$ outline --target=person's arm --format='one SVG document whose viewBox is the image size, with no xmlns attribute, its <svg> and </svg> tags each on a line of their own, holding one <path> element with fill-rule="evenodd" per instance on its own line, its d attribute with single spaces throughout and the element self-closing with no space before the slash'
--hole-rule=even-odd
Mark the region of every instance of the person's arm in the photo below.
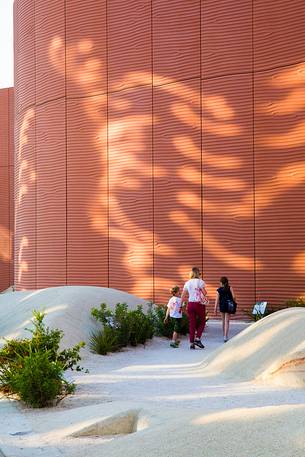
<svg viewBox="0 0 305 457">
<path fill-rule="evenodd" d="M 183 307 L 184 302 L 187 302 L 188 298 L 188 293 L 187 289 L 183 289 L 183 291 L 181 297 L 181 303 Z"/>
<path fill-rule="evenodd" d="M 234 301 L 236 301 L 236 296 L 232 287 L 230 286 L 231 293 Z"/>
<path fill-rule="evenodd" d="M 201 278 L 201 283 L 200 287 L 203 292 L 203 293 L 206 297 L 207 293 L 206 287 L 205 280 L 204 282 Z"/>
<path fill-rule="evenodd" d="M 215 303 L 214 312 L 216 316 L 217 314 L 218 307 L 219 305 L 219 294 L 220 293 L 216 292 Z"/>
<path fill-rule="evenodd" d="M 168 305 L 166 312 L 165 319 L 164 317 L 164 322 L 165 324 L 168 320 L 169 315 L 170 311 L 170 309 Z"/>
</svg>

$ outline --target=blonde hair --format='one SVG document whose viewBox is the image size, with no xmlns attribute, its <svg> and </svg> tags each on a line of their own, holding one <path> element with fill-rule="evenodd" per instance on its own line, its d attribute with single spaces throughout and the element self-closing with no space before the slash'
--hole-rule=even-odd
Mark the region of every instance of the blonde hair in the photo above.
<svg viewBox="0 0 305 457">
<path fill-rule="evenodd" d="M 173 286 L 170 290 L 171 294 L 175 296 L 180 290 L 180 287 L 178 286 Z"/>
<path fill-rule="evenodd" d="M 190 279 L 196 278 L 200 278 L 201 274 L 201 273 L 198 267 L 193 267 L 189 275 Z"/>
</svg>

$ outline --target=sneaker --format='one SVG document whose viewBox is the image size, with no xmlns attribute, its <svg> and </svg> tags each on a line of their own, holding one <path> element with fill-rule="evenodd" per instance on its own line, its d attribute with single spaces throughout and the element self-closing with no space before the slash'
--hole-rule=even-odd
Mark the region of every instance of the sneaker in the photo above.
<svg viewBox="0 0 305 457">
<path fill-rule="evenodd" d="M 179 346 L 180 345 L 175 342 L 171 342 L 170 345 L 170 347 L 174 348 L 178 348 Z"/>
<path fill-rule="evenodd" d="M 226 337 L 224 337 L 224 342 L 225 344 L 228 340 L 228 338 Z"/>
<path fill-rule="evenodd" d="M 204 349 L 202 348 L 206 347 L 202 344 L 201 340 L 195 340 L 194 344 L 200 348 Z"/>
<path fill-rule="evenodd" d="M 195 344 L 193 343 L 190 344 L 190 349 L 195 349 Z"/>
<path fill-rule="evenodd" d="M 182 342 L 180 340 L 176 340 L 176 344 L 178 345 Z"/>
</svg>

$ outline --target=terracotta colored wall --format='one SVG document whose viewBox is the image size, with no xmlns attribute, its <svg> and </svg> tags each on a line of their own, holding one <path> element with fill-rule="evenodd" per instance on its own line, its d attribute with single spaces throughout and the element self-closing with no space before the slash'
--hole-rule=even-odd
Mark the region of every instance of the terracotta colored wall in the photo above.
<svg viewBox="0 0 305 457">
<path fill-rule="evenodd" d="M 167 300 L 169 287 L 174 283 L 182 283 L 192 264 L 203 268 L 209 291 L 213 295 L 220 275 L 228 275 L 238 292 L 240 309 L 250 307 L 258 299 L 265 298 L 278 306 L 288 298 L 305 293 L 304 200 L 305 164 L 304 160 L 305 128 L 304 102 L 305 68 L 305 12 L 303 0 L 234 0 L 131 0 L 127 3 L 122 0 L 53 0 L 17 0 L 15 4 L 16 46 L 17 167 L 16 252 L 16 279 L 18 288 L 36 288 L 62 284 L 91 284 L 119 288 L 159 302 Z"/>
<path fill-rule="evenodd" d="M 5 289 L 14 284 L 13 269 L 13 238 L 14 216 L 14 194 L 13 187 L 14 165 L 14 140 L 13 136 L 14 102 L 14 93 L 12 88 L 0 89 L 0 291 Z"/>
</svg>

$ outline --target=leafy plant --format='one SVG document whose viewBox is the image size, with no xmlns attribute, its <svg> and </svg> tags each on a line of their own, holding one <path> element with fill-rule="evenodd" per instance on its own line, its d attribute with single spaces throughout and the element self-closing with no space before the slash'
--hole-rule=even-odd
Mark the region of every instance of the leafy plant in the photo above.
<svg viewBox="0 0 305 457">
<path fill-rule="evenodd" d="M 299 296 L 301 297 L 299 297 L 292 299 L 289 300 L 285 303 L 286 307 L 305 307 L 305 297 Z"/>
<path fill-rule="evenodd" d="M 257 312 L 257 314 L 252 314 L 252 311 L 247 310 L 243 310 L 246 315 L 253 321 L 257 321 L 283 308 L 279 306 L 279 307 L 276 308 L 267 306 L 269 307 L 266 309 L 264 313 Z M 305 307 L 305 297 L 300 297 L 294 298 L 286 301 L 285 304 L 284 308 L 297 307 Z"/>
<path fill-rule="evenodd" d="M 264 313 L 262 313 L 258 311 L 257 312 L 256 314 L 253 314 L 251 310 L 248 310 L 244 309 L 243 311 L 251 320 L 255 322 L 260 320 L 265 317 L 275 312 L 276 310 L 272 308 L 268 307 L 268 310 L 267 307 Z"/>
<path fill-rule="evenodd" d="M 171 339 L 173 332 L 173 322 L 169 319 L 165 325 L 164 320 L 166 313 L 166 306 L 160 305 L 151 305 L 149 311 L 149 316 L 154 326 L 155 330 L 155 334 L 159 336 L 164 336 Z M 184 335 L 188 334 L 189 330 L 189 323 L 187 315 L 184 312 L 181 319 L 181 334 Z"/>
<path fill-rule="evenodd" d="M 45 313 L 37 311 L 33 311 L 33 319 L 34 329 L 25 329 L 32 334 L 31 338 L 16 339 L 6 340 L 6 343 L 0 351 L 0 390 L 7 394 L 16 394 L 27 403 L 34 407 L 42 407 L 50 404 L 57 398 L 62 397 L 74 391 L 75 385 L 64 380 L 64 372 L 68 369 L 82 370 L 78 363 L 81 359 L 79 351 L 86 344 L 82 342 L 69 349 L 59 350 L 61 340 L 63 336 L 63 332 L 58 329 L 51 329 L 44 324 Z"/>
<path fill-rule="evenodd" d="M 120 347 L 118 341 L 118 336 L 116 330 L 113 328 L 108 326 L 104 326 L 104 328 L 98 330 L 92 333 L 90 338 L 89 345 L 91 350 L 96 353 L 102 355 L 106 355 L 110 352 L 116 352 Z"/>
<path fill-rule="evenodd" d="M 99 308 L 92 308 L 91 315 L 104 326 L 103 328 L 91 335 L 90 346 L 93 351 L 104 355 L 109 352 L 113 352 L 128 345 L 136 346 L 139 344 L 145 344 L 148 339 L 152 338 L 154 331 L 154 326 L 149 315 L 144 314 L 142 306 L 139 305 L 135 310 L 129 310 L 127 303 L 118 303 L 113 311 L 107 308 L 107 304 L 102 303 Z"/>
<path fill-rule="evenodd" d="M 22 363 L 22 369 L 14 372 L 11 382 L 11 384 L 14 390 L 24 402 L 34 407 L 42 407 L 50 404 L 63 393 L 63 388 L 68 393 L 72 392 L 74 388 L 74 385 L 67 382 L 63 377 L 63 365 L 58 361 L 50 361 L 50 352 L 32 352 L 24 359 L 19 361 Z"/>
</svg>

